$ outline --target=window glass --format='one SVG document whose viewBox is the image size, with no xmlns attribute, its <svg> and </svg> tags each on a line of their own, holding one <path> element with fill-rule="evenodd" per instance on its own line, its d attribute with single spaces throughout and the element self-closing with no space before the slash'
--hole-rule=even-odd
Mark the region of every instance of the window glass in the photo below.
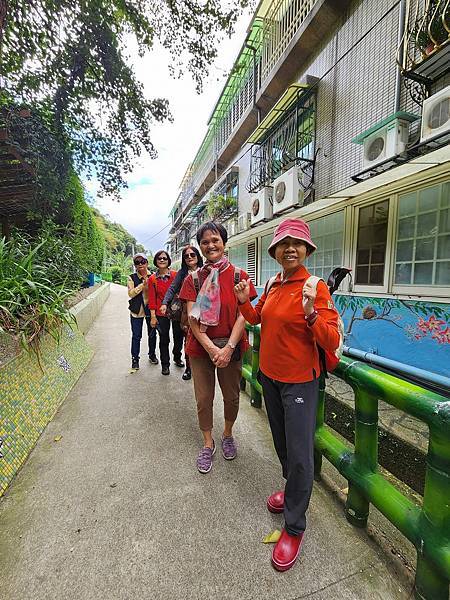
<svg viewBox="0 0 450 600">
<path fill-rule="evenodd" d="M 389 205 L 389 200 L 384 201 L 361 208 L 359 212 L 355 283 L 361 285 L 383 285 L 386 248 Z M 402 235 L 407 238 L 408 227 L 404 227 Z M 408 248 L 404 248 L 405 253 Z"/>
<path fill-rule="evenodd" d="M 448 207 L 450 203 L 450 181 L 445 183 L 428 187 L 399 197 L 395 273 L 395 283 L 403 285 L 440 286 L 450 286 L 450 211 Z"/>
<path fill-rule="evenodd" d="M 274 275 L 280 271 L 280 266 L 275 260 L 271 258 L 267 251 L 268 248 L 272 240 L 273 236 L 272 234 L 261 237 L 261 275 L 259 281 L 262 286 L 264 286 L 267 280 Z"/>
<path fill-rule="evenodd" d="M 403 199 L 401 204 L 399 207 L 399 216 L 402 217 L 410 215 L 414 215 L 416 211 L 416 193 L 415 192 L 403 195 L 402 197 Z"/>
<path fill-rule="evenodd" d="M 316 219 L 308 223 L 311 233 L 311 238 L 318 248 L 304 263 L 310 273 L 326 280 L 334 268 L 341 266 L 344 228 L 344 211 L 339 212 Z"/>
<path fill-rule="evenodd" d="M 247 242 L 233 247 L 229 249 L 229 254 L 228 254 L 230 262 L 234 265 L 242 269 L 247 272 L 248 270 L 248 263 L 247 259 L 248 255 L 247 250 Z"/>
</svg>

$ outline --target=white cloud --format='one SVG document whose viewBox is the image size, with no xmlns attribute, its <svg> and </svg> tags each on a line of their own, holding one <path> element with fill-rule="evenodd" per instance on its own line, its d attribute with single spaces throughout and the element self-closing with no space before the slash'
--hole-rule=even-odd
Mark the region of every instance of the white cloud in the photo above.
<svg viewBox="0 0 450 600">
<path fill-rule="evenodd" d="M 226 80 L 225 75 L 231 68 L 244 39 L 250 17 L 248 13 L 242 16 L 237 24 L 233 38 L 221 41 L 218 59 L 213 67 L 201 95 L 196 94 L 194 83 L 187 74 L 183 79 L 174 79 L 169 76 L 169 56 L 164 49 L 155 47 L 154 52 L 140 59 L 136 52 L 132 53 L 137 76 L 143 83 L 147 97 L 164 97 L 168 99 L 174 120 L 173 123 L 153 124 L 151 138 L 159 154 L 157 159 L 151 160 L 147 157 L 141 157 L 140 163 L 127 178 L 130 187 L 122 192 L 122 199 L 120 203 L 105 199 L 97 199 L 96 205 L 102 213 L 107 214 L 112 220 L 120 223 L 128 230 L 148 249 L 155 251 L 163 247 L 167 238 L 170 225 L 169 213 L 177 197 L 179 185 L 188 165 L 192 160 L 207 130 L 207 120 Z M 95 185 L 87 183 L 87 187 L 95 197 Z"/>
</svg>

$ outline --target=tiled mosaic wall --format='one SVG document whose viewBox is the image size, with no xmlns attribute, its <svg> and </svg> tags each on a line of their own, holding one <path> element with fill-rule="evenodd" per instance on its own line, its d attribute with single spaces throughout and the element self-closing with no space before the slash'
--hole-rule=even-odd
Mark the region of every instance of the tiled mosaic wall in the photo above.
<svg viewBox="0 0 450 600">
<path fill-rule="evenodd" d="M 23 353 L 0 369 L 0 497 L 26 459 L 41 434 L 88 364 L 93 353 L 80 332 L 66 327 L 63 332 L 59 344 L 49 336 L 42 345 L 41 368 L 34 354 Z"/>
</svg>

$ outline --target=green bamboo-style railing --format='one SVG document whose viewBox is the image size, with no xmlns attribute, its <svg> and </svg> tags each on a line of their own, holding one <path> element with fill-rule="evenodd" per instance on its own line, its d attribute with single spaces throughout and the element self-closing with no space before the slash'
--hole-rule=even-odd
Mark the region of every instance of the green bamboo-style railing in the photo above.
<svg viewBox="0 0 450 600">
<path fill-rule="evenodd" d="M 370 502 L 413 543 L 417 551 L 417 564 L 415 584 L 415 597 L 424 600 L 448 600 L 450 576 L 450 401 L 442 396 L 378 370 L 368 365 L 343 356 L 334 374 L 349 384 L 354 391 L 355 405 L 355 439 L 354 450 L 338 439 L 324 423 L 325 379 L 321 380 L 315 439 L 315 472 L 319 476 L 323 457 L 329 460 L 349 482 L 345 512 L 348 521 L 358 527 L 366 527 Z M 381 474 L 378 468 L 378 403 L 379 399 L 428 424 L 429 431 L 429 447 L 427 456 L 425 486 L 422 507 L 416 504 L 406 497 Z M 259 363 L 260 327 L 247 325 L 252 337 L 252 346 L 243 359 L 243 380 L 250 384 L 251 405 L 261 407 L 262 388 L 257 379 Z"/>
</svg>

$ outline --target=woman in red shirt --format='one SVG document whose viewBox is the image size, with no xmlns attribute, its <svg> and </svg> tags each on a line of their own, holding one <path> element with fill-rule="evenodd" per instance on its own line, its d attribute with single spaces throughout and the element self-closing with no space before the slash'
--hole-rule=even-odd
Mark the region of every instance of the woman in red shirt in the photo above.
<svg viewBox="0 0 450 600">
<path fill-rule="evenodd" d="M 312 490 L 314 466 L 313 461 L 314 439 L 320 369 L 320 363 L 317 345 L 332 352 L 338 348 L 340 341 L 338 326 L 338 315 L 334 307 L 326 284 L 320 280 L 316 287 L 306 280 L 311 276 L 303 264 L 305 260 L 317 248 L 311 239 L 308 225 L 300 219 L 287 219 L 278 226 L 268 250 L 269 254 L 281 265 L 282 269 L 269 289 L 263 293 L 255 308 L 250 303 L 249 283 L 244 281 L 235 286 L 235 292 L 239 302 L 239 310 L 250 324 L 261 323 L 260 368 L 259 378 L 263 389 L 265 403 L 275 448 L 282 467 L 283 476 L 286 480 L 285 489 L 274 493 L 267 500 L 268 510 L 275 513 L 284 512 L 285 524 L 280 538 L 272 552 L 272 564 L 277 570 L 284 571 L 292 567 L 298 557 L 306 524 L 306 514 Z"/>
<path fill-rule="evenodd" d="M 213 421 L 213 403 L 215 387 L 215 371 L 223 395 L 225 423 L 221 442 L 223 455 L 226 460 L 235 459 L 237 450 L 232 431 L 238 413 L 242 362 L 241 357 L 248 347 L 248 341 L 244 330 L 245 320 L 239 313 L 233 285 L 241 280 L 248 280 L 248 276 L 244 271 L 235 268 L 224 254 L 227 237 L 226 229 L 220 224 L 208 222 L 200 227 L 196 236 L 202 253 L 206 260 L 205 265 L 197 272 L 200 290 L 197 297 L 193 275 L 188 275 L 184 281 L 179 297 L 187 302 L 190 326 L 186 347 L 186 352 L 190 359 L 197 405 L 199 425 L 203 435 L 204 444 L 197 458 L 197 469 L 202 473 L 208 473 L 212 466 L 212 458 L 216 448 L 212 435 Z M 252 283 L 248 284 L 250 298 L 256 298 L 256 292 Z"/>
<path fill-rule="evenodd" d="M 151 315 L 151 327 L 158 327 L 159 335 L 159 343 L 162 372 L 163 375 L 170 375 L 170 369 L 169 344 L 170 342 L 170 324 L 172 321 L 173 343 L 173 356 L 175 365 L 182 368 L 184 364 L 181 357 L 183 342 L 183 334 L 179 322 L 171 320 L 160 311 L 164 297 L 176 275 L 176 272 L 169 269 L 171 262 L 170 256 L 164 250 L 160 250 L 155 254 L 153 263 L 157 268 L 157 272 L 150 276 L 148 280 L 148 304 Z"/>
</svg>

